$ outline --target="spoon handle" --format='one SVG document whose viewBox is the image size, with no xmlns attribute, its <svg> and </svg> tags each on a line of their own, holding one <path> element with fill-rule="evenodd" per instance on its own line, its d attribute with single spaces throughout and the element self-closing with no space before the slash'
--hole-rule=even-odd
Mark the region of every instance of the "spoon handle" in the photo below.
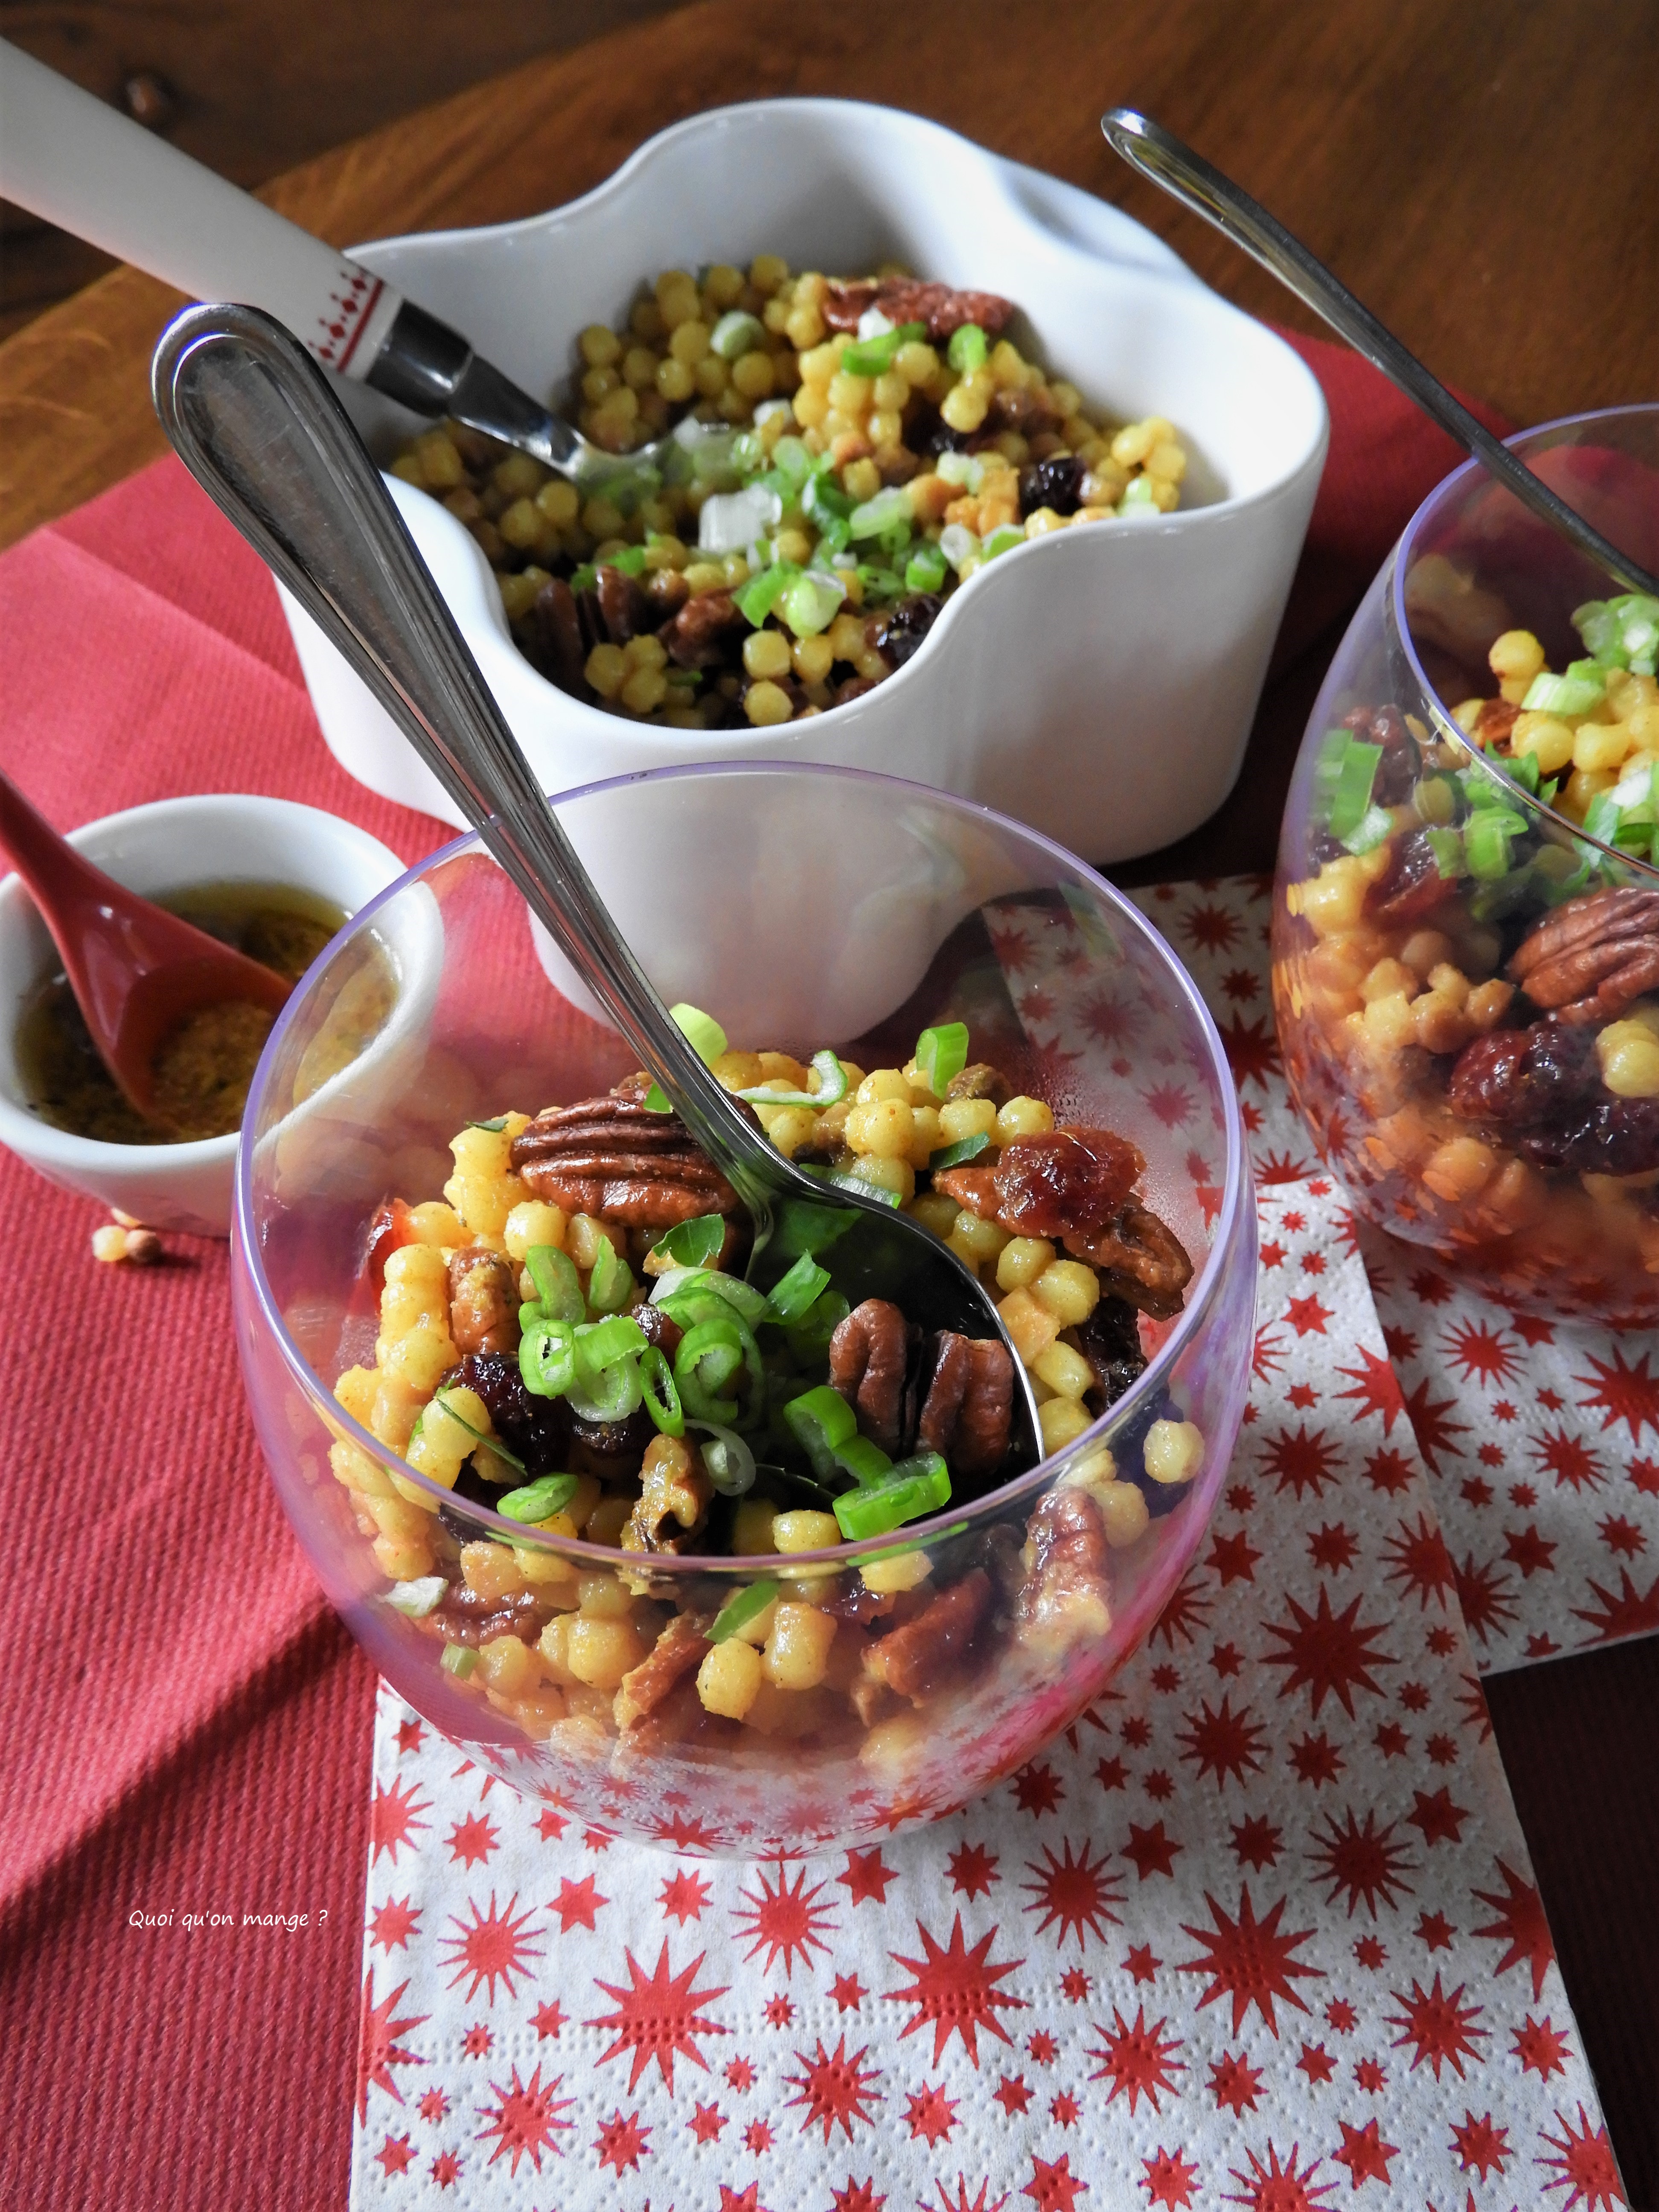
<svg viewBox="0 0 1659 2212">
<path fill-rule="evenodd" d="M 1626 590 L 1659 596 L 1659 582 L 1605 538 L 1481 424 L 1399 339 L 1345 288 L 1328 267 L 1247 192 L 1161 125 L 1131 108 L 1115 108 L 1102 118 L 1102 131 L 1120 156 L 1255 258 L 1377 368 L 1535 514 L 1573 541 Z"/>
<path fill-rule="evenodd" d="M 193 475 L 343 653 L 434 773 L 671 1099 L 690 1132 L 745 1200 L 763 1214 L 766 1202 L 750 1161 L 758 1141 L 738 1104 L 710 1076 L 632 955 L 528 766 L 356 431 L 307 351 L 282 325 L 259 310 L 237 305 L 186 309 L 166 330 L 153 361 L 152 392 L 162 426 Z"/>
</svg>

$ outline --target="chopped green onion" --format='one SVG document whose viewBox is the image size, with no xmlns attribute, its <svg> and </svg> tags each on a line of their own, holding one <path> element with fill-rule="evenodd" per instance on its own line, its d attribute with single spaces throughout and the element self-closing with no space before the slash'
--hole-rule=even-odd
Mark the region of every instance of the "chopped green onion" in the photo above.
<svg viewBox="0 0 1659 2212">
<path fill-rule="evenodd" d="M 732 595 L 733 602 L 753 628 L 760 628 L 785 591 L 802 574 L 797 564 L 780 561 L 762 570 Z"/>
<path fill-rule="evenodd" d="M 1553 675 L 1546 672 L 1534 677 L 1522 703 L 1523 711 L 1542 711 L 1559 717 L 1585 715 L 1593 710 L 1605 697 L 1605 683 L 1600 675 Z"/>
<path fill-rule="evenodd" d="M 1493 881 L 1507 874 L 1511 868 L 1510 842 L 1514 836 L 1527 827 L 1522 817 L 1510 811 L 1495 809 L 1482 809 L 1471 815 L 1464 830 L 1465 852 L 1469 873 L 1479 881 Z"/>
<path fill-rule="evenodd" d="M 639 1323 L 627 1314 L 614 1314 L 597 1322 L 577 1326 L 574 1334 L 578 1371 L 584 1376 L 597 1376 L 604 1370 L 642 1352 L 649 1342 Z"/>
<path fill-rule="evenodd" d="M 782 593 L 778 610 L 782 621 L 799 639 L 814 636 L 824 631 L 839 614 L 846 597 L 846 586 L 822 570 L 806 570 L 793 579 Z"/>
<path fill-rule="evenodd" d="M 787 1341 L 793 1355 L 804 1364 L 811 1364 L 824 1357 L 834 1332 L 851 1310 L 847 1297 L 832 1290 L 825 1290 L 803 1316 L 800 1321 L 788 1332 Z"/>
<path fill-rule="evenodd" d="M 775 1091 L 763 1086 L 738 1091 L 736 1095 L 745 1102 L 762 1106 L 827 1108 L 839 1103 L 846 1095 L 848 1079 L 839 1059 L 832 1051 L 823 1050 L 814 1055 L 811 1065 L 819 1076 L 820 1086 L 817 1091 Z"/>
<path fill-rule="evenodd" d="M 994 559 L 1026 542 L 1024 527 L 1017 525 L 1006 525 L 995 529 L 982 542 L 982 551 L 987 560 Z"/>
<path fill-rule="evenodd" d="M 856 1436 L 838 1448 L 836 1455 L 837 1463 L 863 1487 L 879 1483 L 890 1474 L 893 1464 L 889 1455 L 872 1442 L 860 1436 Z"/>
<path fill-rule="evenodd" d="M 526 1254 L 526 1265 L 534 1285 L 540 1312 L 547 1319 L 574 1323 L 587 1319 L 586 1305 L 577 1271 L 568 1255 L 556 1246 L 532 1246 Z"/>
<path fill-rule="evenodd" d="M 701 1446 L 701 1456 L 714 1488 L 721 1495 L 734 1498 L 744 1495 L 753 1487 L 757 1473 L 755 1457 L 744 1440 L 730 1429 L 712 1421 L 694 1421 L 690 1425 L 709 1431 L 709 1439 Z"/>
<path fill-rule="evenodd" d="M 674 1319 L 690 1303 L 694 1308 L 690 1316 L 693 1321 L 702 1317 L 706 1310 L 732 1310 L 751 1328 L 767 1317 L 767 1301 L 762 1293 L 741 1277 L 711 1268 L 688 1271 L 681 1279 L 659 1278 L 652 1299 Z"/>
<path fill-rule="evenodd" d="M 458 1680 L 465 1680 L 472 1674 L 478 1662 L 478 1653 L 475 1648 L 459 1644 L 446 1644 L 440 1663 L 444 1670 Z"/>
<path fill-rule="evenodd" d="M 501 1133 L 506 1128 L 506 1115 L 501 1115 L 492 1120 L 468 1121 L 467 1126 L 471 1128 L 490 1133 Z"/>
<path fill-rule="evenodd" d="M 850 537 L 856 541 L 877 537 L 896 523 L 903 523 L 908 535 L 912 514 L 908 491 L 900 485 L 887 486 L 853 509 L 848 519 Z"/>
<path fill-rule="evenodd" d="M 983 488 L 983 464 L 975 457 L 965 453 L 948 449 L 939 456 L 935 464 L 935 471 L 942 481 L 953 484 L 972 494 L 976 494 Z"/>
<path fill-rule="evenodd" d="M 1454 880 L 1462 876 L 1465 869 L 1464 840 L 1461 832 L 1454 829 L 1431 827 L 1424 832 L 1434 858 L 1438 873 L 1444 879 Z"/>
<path fill-rule="evenodd" d="M 896 571 L 884 567 L 860 562 L 856 571 L 864 590 L 866 599 L 884 600 L 897 598 L 903 591 L 902 578 Z"/>
<path fill-rule="evenodd" d="M 863 1196 L 874 1199 L 897 1210 L 900 1202 L 896 1193 L 875 1181 L 873 1165 L 864 1172 L 865 1163 L 862 1159 L 848 1171 L 832 1170 L 825 1179 L 834 1187 L 854 1191 Z"/>
<path fill-rule="evenodd" d="M 798 490 L 811 473 L 815 463 L 815 458 L 799 436 L 786 434 L 778 439 L 772 450 L 772 461 L 775 471 L 788 483 L 792 491 Z"/>
<path fill-rule="evenodd" d="M 635 1279 L 627 1261 L 617 1255 L 609 1237 L 601 1236 L 589 1279 L 586 1299 L 594 1314 L 617 1314 L 634 1301 Z"/>
<path fill-rule="evenodd" d="M 670 1015 L 706 1065 L 710 1065 L 727 1050 L 726 1033 L 714 1018 L 686 1002 L 681 1002 L 670 1008 Z M 648 1109 L 659 1112 L 672 1111 L 671 1104 L 659 1085 L 653 1083 L 643 1103 Z"/>
<path fill-rule="evenodd" d="M 1155 515 L 1159 512 L 1154 496 L 1152 479 L 1144 473 L 1133 477 L 1127 485 L 1118 505 L 1117 512 L 1120 515 L 1131 517 Z"/>
<path fill-rule="evenodd" d="M 1589 602 L 1575 611 L 1571 618 L 1595 662 L 1601 667 L 1625 666 L 1635 673 L 1651 675 L 1656 672 L 1656 654 L 1659 653 L 1659 599 L 1649 594 L 1627 592 L 1604 602 Z"/>
<path fill-rule="evenodd" d="M 569 586 L 574 595 L 578 597 L 597 588 L 597 568 L 592 562 L 583 562 L 573 571 L 569 580 Z"/>
<path fill-rule="evenodd" d="M 806 518 L 823 527 L 833 522 L 845 522 L 850 516 L 856 502 L 834 482 L 827 460 L 814 469 L 803 487 L 802 507 Z"/>
<path fill-rule="evenodd" d="M 951 335 L 947 348 L 947 364 L 960 374 L 967 375 L 983 366 L 988 359 L 988 349 L 985 331 L 976 324 L 968 323 L 961 325 Z"/>
<path fill-rule="evenodd" d="M 1329 835 L 1340 841 L 1346 841 L 1358 828 L 1370 808 L 1376 775 L 1382 758 L 1382 746 L 1350 738 L 1336 767 L 1328 819 Z"/>
<path fill-rule="evenodd" d="M 490 1450 L 504 1462 L 521 1473 L 526 1472 L 523 1462 L 493 1434 L 477 1428 L 459 1413 L 450 1401 L 451 1391 L 440 1391 L 433 1401 L 447 1418 Z M 417 1432 L 425 1416 L 428 1408 L 423 1409 L 416 1422 Z"/>
<path fill-rule="evenodd" d="M 980 1132 L 936 1150 L 929 1155 L 929 1170 L 937 1173 L 972 1161 L 990 1146 L 992 1139 L 987 1133 Z"/>
<path fill-rule="evenodd" d="M 686 1414 L 696 1419 L 729 1424 L 738 1412 L 738 1400 L 718 1395 L 744 1366 L 744 1347 L 735 1315 L 702 1321 L 686 1330 L 674 1354 L 674 1375 Z"/>
<path fill-rule="evenodd" d="M 938 592 L 944 585 L 949 565 L 938 544 L 928 543 L 920 546 L 908 560 L 904 573 L 906 590 Z"/>
<path fill-rule="evenodd" d="M 950 524 L 943 530 L 939 542 L 940 551 L 951 567 L 960 573 L 969 560 L 979 557 L 981 549 L 978 535 L 961 524 Z"/>
<path fill-rule="evenodd" d="M 607 558 L 600 566 L 611 568 L 629 577 L 637 578 L 644 570 L 646 564 L 646 550 L 643 545 L 629 545 Z"/>
<path fill-rule="evenodd" d="M 766 1317 L 788 1328 L 799 1323 L 830 1283 L 830 1274 L 808 1255 L 802 1253 L 773 1289 L 767 1302 L 769 1310 Z"/>
<path fill-rule="evenodd" d="M 651 1343 L 640 1357 L 639 1367 L 642 1399 L 647 1413 L 659 1432 L 679 1437 L 684 1433 L 684 1421 L 683 1407 L 670 1364 L 659 1346 Z"/>
<path fill-rule="evenodd" d="M 894 1466 L 888 1479 L 837 1498 L 833 1506 L 842 1536 L 851 1542 L 881 1535 L 949 1502 L 952 1490 L 945 1461 L 936 1453 L 927 1452 Z"/>
<path fill-rule="evenodd" d="M 449 1585 L 441 1575 L 433 1575 L 395 1584 L 385 1595 L 385 1603 L 410 1619 L 422 1619 L 429 1614 L 442 1600 Z"/>
<path fill-rule="evenodd" d="M 639 1407 L 643 1394 L 638 1357 L 622 1357 L 597 1368 L 584 1367 L 578 1349 L 578 1375 L 565 1394 L 571 1408 L 581 1419 L 606 1423 L 623 1421 Z"/>
<path fill-rule="evenodd" d="M 708 1214 L 679 1223 L 665 1233 L 652 1249 L 652 1258 L 672 1262 L 678 1267 L 696 1269 L 708 1268 L 723 1249 L 726 1224 L 721 1214 Z"/>
<path fill-rule="evenodd" d="M 504 1516 L 531 1524 L 542 1523 L 562 1511 L 577 1492 L 578 1479 L 570 1474 L 545 1475 L 526 1486 L 507 1493 L 497 1501 L 496 1510 Z"/>
<path fill-rule="evenodd" d="M 763 1577 L 733 1594 L 717 1614 L 708 1632 L 709 1641 L 721 1644 L 758 1617 L 778 1596 L 780 1586 L 776 1579 Z"/>
<path fill-rule="evenodd" d="M 1371 805 L 1354 830 L 1342 841 L 1347 850 L 1357 855 L 1364 854 L 1384 842 L 1394 831 L 1394 817 L 1389 809 L 1378 805 Z"/>
<path fill-rule="evenodd" d="M 926 325 L 919 321 L 900 325 L 867 338 L 861 338 L 844 347 L 839 358 L 842 373 L 868 378 L 878 377 L 888 370 L 902 346 L 925 335 Z"/>
<path fill-rule="evenodd" d="M 970 1036 L 967 1025 L 959 1022 L 925 1028 L 918 1036 L 914 1055 L 915 1065 L 935 1097 L 944 1098 L 951 1083 L 966 1067 Z"/>
<path fill-rule="evenodd" d="M 744 355 L 764 345 L 765 331 L 763 324 L 752 314 L 742 310 L 731 310 L 720 316 L 709 333 L 709 349 L 722 360 L 732 363 Z"/>
<path fill-rule="evenodd" d="M 789 1199 L 779 1209 L 768 1250 L 775 1257 L 786 1260 L 804 1252 L 819 1253 L 828 1249 L 854 1225 L 854 1217 L 842 1207 L 820 1206 L 805 1200 Z"/>
<path fill-rule="evenodd" d="M 856 1416 L 838 1391 L 825 1383 L 788 1401 L 783 1408 L 785 1424 L 806 1455 L 819 1480 L 827 1480 L 834 1474 L 841 1450 L 857 1437 Z"/>
<path fill-rule="evenodd" d="M 550 1398 L 565 1395 L 577 1376 L 574 1326 L 568 1322 L 538 1313 L 523 1328 L 519 1351 L 520 1375 L 532 1394 Z"/>
</svg>

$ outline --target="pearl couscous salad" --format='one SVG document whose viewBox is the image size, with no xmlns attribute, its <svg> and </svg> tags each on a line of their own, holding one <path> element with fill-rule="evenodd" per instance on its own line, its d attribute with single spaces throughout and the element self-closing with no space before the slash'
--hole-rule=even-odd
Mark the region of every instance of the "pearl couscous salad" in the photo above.
<svg viewBox="0 0 1659 2212">
<path fill-rule="evenodd" d="M 667 455 L 586 496 L 530 458 L 448 422 L 417 436 L 394 461 L 394 473 L 435 496 L 473 532 L 495 571 L 514 641 L 539 672 L 574 696 L 619 714 L 690 730 L 780 724 L 848 702 L 913 656 L 952 592 L 984 564 L 1030 538 L 1091 522 L 1168 513 L 1177 506 L 1188 457 L 1170 422 L 1158 416 L 1115 425 L 1024 355 L 1006 331 L 1016 309 L 1006 299 L 920 281 L 894 270 L 853 281 L 792 271 L 780 257 L 763 254 L 749 265 L 666 271 L 640 295 L 623 327 L 583 330 L 570 411 L 588 439 L 620 459 L 672 432 Z"/>
<path fill-rule="evenodd" d="M 442 1200 L 381 1206 L 364 1261 L 380 1312 L 374 1360 L 338 1377 L 338 1404 L 403 1462 L 393 1469 L 341 1432 L 331 1460 L 384 1578 L 383 1601 L 441 1644 L 444 1670 L 539 1741 L 698 1744 L 772 1736 L 857 1745 L 969 1681 L 992 1642 L 1016 1639 L 1042 1667 L 1110 1626 L 1114 1559 L 1182 1499 L 1205 1458 L 1205 1438 L 1166 1394 L 1012 1519 L 967 1528 L 936 1518 L 1006 1480 L 1014 1372 L 1004 1341 L 922 1332 L 880 1297 L 850 1309 L 807 1245 L 767 1295 L 744 1279 L 750 1224 L 735 1194 L 642 1075 L 602 1097 L 464 1127 Z M 1178 1313 L 1192 1267 L 1179 1241 L 1136 1194 L 1145 1161 L 1110 1130 L 1066 1125 L 969 1054 L 963 1024 L 925 1030 L 908 1064 L 866 1071 L 826 1050 L 805 1066 L 784 1053 L 732 1050 L 710 1018 L 681 1007 L 675 1013 L 724 1086 L 747 1103 L 779 1151 L 819 1172 L 882 1191 L 945 1242 L 989 1285 L 1039 1400 L 1044 1451 L 1073 1446 L 1146 1368 L 1139 1319 Z M 893 1546 L 843 1567 L 823 1553 L 890 1534 Z"/>
</svg>

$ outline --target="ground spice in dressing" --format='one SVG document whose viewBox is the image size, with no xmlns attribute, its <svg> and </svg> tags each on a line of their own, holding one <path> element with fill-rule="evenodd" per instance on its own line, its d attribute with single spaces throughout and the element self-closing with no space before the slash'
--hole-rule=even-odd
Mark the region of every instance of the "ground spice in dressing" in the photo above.
<svg viewBox="0 0 1659 2212">
<path fill-rule="evenodd" d="M 17 1065 L 30 1109 L 55 1127 L 101 1142 L 151 1145 L 191 1141 L 231 1133 L 240 1125 L 254 1068 L 275 1020 L 271 1013 L 243 1001 L 199 1009 L 166 1037 L 155 1054 L 155 1118 L 142 1116 L 123 1096 L 100 1058 L 66 979 L 61 971 L 43 980 L 26 1000 L 17 1034 Z M 332 903 L 291 887 L 268 884 L 195 886 L 159 896 L 156 902 L 287 978 L 296 981 L 346 919 Z"/>
</svg>

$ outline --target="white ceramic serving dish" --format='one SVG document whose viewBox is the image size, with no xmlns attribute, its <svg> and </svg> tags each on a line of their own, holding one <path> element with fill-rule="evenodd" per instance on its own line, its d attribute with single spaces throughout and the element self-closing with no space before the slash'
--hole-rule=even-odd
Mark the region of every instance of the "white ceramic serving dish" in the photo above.
<svg viewBox="0 0 1659 2212">
<path fill-rule="evenodd" d="M 403 872 L 392 851 L 353 824 L 298 803 L 250 794 L 210 794 L 158 801 L 101 818 L 69 833 L 69 842 L 120 883 L 152 896 L 203 883 L 279 882 L 311 891 L 353 915 Z M 58 964 L 50 935 L 19 878 L 13 873 L 0 882 L 0 1142 L 57 1185 L 84 1194 L 160 1228 L 223 1237 L 228 1231 L 237 1135 L 173 1146 L 131 1146 L 95 1142 L 54 1127 L 28 1109 L 15 1054 L 21 1006 L 35 984 Z M 399 982 L 398 1005 L 374 1049 L 392 1031 L 407 1026 L 403 1006 L 422 997 L 422 979 L 440 965 L 428 946 L 412 945 L 389 947 Z M 334 1085 L 322 1086 L 315 1103 L 319 1108 Z"/>
<path fill-rule="evenodd" d="M 574 337 L 587 323 L 621 321 L 641 281 L 665 268 L 781 252 L 795 267 L 848 273 L 895 258 L 931 278 L 1002 292 L 1024 311 L 1014 335 L 1115 417 L 1166 414 L 1195 456 L 1183 507 L 1171 515 L 1066 530 L 1016 547 L 959 589 L 911 662 L 856 702 L 784 727 L 690 734 L 637 724 L 573 700 L 538 675 L 514 647 L 489 566 L 471 536 L 435 500 L 394 480 L 393 495 L 533 768 L 549 790 L 690 759 L 780 758 L 876 769 L 925 782 L 1011 813 L 1097 862 L 1155 849 L 1194 829 L 1221 804 L 1234 782 L 1322 468 L 1328 425 L 1318 384 L 1288 346 L 1201 284 L 1151 234 L 1084 192 L 1000 158 L 915 115 L 851 102 L 784 99 L 698 114 L 646 143 L 606 183 L 563 210 L 493 228 L 411 236 L 351 249 L 360 260 L 458 328 L 526 390 L 556 397 L 568 381 Z M 346 769 L 375 791 L 453 822 L 460 818 L 364 687 L 299 608 L 283 602 L 327 743 Z M 355 386 L 344 396 L 383 458 L 416 419 Z"/>
</svg>

